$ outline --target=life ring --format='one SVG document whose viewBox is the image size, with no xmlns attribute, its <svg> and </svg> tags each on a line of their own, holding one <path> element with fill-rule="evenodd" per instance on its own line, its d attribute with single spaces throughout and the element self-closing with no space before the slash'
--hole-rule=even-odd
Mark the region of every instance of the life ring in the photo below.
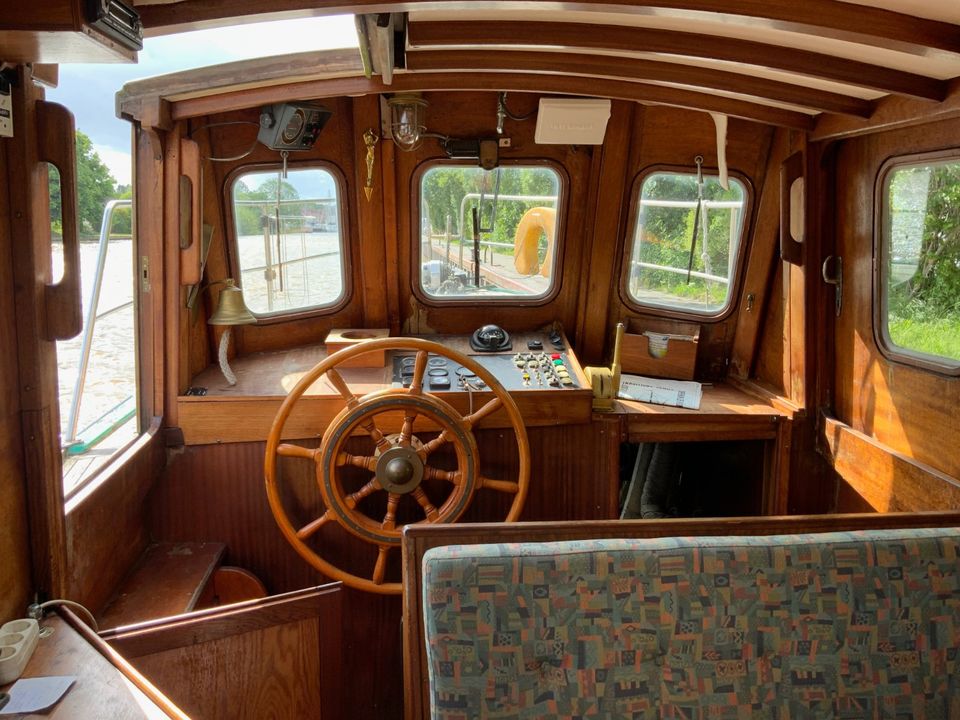
<svg viewBox="0 0 960 720">
<path fill-rule="evenodd" d="M 538 270 L 543 277 L 549 277 L 552 266 L 552 258 L 555 235 L 555 225 L 556 213 L 555 209 L 546 207 L 533 207 L 526 211 L 519 222 L 515 235 L 514 252 L 514 264 L 517 271 L 522 275 L 534 275 Z M 547 250 L 543 265 L 539 264 L 539 244 L 541 233 L 545 234 L 547 239 Z"/>
</svg>

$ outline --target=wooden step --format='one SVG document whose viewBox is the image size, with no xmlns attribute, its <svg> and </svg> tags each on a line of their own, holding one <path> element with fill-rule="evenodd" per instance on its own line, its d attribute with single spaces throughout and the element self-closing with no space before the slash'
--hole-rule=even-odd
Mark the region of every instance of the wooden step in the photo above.
<svg viewBox="0 0 960 720">
<path fill-rule="evenodd" d="M 152 619 L 181 614 L 195 609 L 215 570 L 221 564 L 226 544 L 209 542 L 204 543 L 184 542 L 180 543 L 158 543 L 149 546 L 131 571 L 98 619 L 101 630 L 125 626 Z"/>
</svg>

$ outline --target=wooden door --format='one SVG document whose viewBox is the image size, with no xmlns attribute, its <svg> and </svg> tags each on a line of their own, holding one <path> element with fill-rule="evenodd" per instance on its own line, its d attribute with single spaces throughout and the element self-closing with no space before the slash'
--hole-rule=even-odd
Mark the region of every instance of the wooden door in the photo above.
<svg viewBox="0 0 960 720">
<path fill-rule="evenodd" d="M 960 121 L 948 120 L 849 139 L 838 149 L 836 171 L 836 255 L 842 258 L 842 303 L 835 319 L 832 417 L 824 418 L 822 440 L 839 478 L 837 510 L 916 511 L 960 507 L 960 445 L 955 441 L 960 403 L 960 377 L 954 370 L 929 368 L 911 358 L 896 357 L 884 344 L 881 324 L 888 322 L 886 314 L 878 310 L 884 271 L 881 249 L 890 205 L 883 199 L 890 194 L 883 182 L 889 170 L 950 157 L 960 164 Z M 833 310 L 833 290 L 828 289 L 826 306 Z"/>
</svg>

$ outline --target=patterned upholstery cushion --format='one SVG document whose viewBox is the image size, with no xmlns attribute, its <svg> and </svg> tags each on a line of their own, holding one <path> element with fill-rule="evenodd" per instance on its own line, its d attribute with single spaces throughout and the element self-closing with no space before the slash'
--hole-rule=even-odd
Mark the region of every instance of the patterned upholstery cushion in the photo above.
<svg viewBox="0 0 960 720">
<path fill-rule="evenodd" d="M 448 720 L 492 718 L 960 718 L 960 530 L 939 528 L 776 536 L 583 541 L 559 543 L 452 546 L 430 550 L 423 559 L 425 624 L 433 718 Z"/>
</svg>

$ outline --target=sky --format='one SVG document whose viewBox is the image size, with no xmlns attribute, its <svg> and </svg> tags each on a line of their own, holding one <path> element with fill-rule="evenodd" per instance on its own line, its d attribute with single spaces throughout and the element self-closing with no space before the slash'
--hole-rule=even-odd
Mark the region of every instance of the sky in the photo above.
<svg viewBox="0 0 960 720">
<path fill-rule="evenodd" d="M 47 99 L 65 105 L 75 116 L 77 129 L 89 136 L 96 152 L 119 184 L 129 185 L 131 177 L 131 125 L 116 117 L 114 102 L 116 92 L 128 81 L 199 67 L 252 58 L 314 50 L 353 47 L 357 45 L 353 15 L 347 15 L 250 24 L 145 39 L 137 64 L 61 64 L 58 87 L 47 91 Z"/>
</svg>

